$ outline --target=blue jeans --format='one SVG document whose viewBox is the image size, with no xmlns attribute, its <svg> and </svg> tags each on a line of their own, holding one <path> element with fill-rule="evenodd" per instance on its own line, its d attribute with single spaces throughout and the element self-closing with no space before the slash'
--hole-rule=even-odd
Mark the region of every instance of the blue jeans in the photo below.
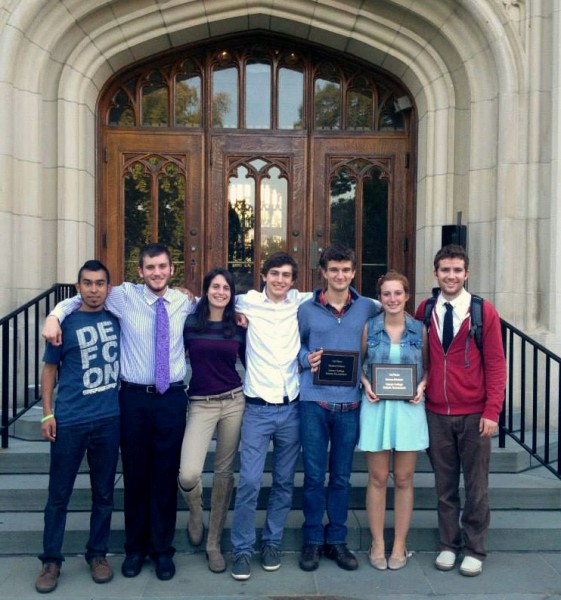
<svg viewBox="0 0 561 600">
<path fill-rule="evenodd" d="M 57 427 L 56 441 L 51 443 L 49 485 L 49 493 L 44 516 L 43 552 L 38 558 L 43 562 L 55 562 L 59 564 L 63 561 L 62 546 L 66 523 L 67 509 L 79 469 L 85 453 L 89 464 L 92 495 L 92 508 L 90 520 L 90 533 L 85 557 L 88 562 L 95 557 L 107 554 L 113 503 L 113 495 L 116 470 L 119 452 L 120 418 L 116 416 L 76 425 Z"/>
<path fill-rule="evenodd" d="M 301 436 L 304 470 L 303 507 L 304 519 L 303 530 L 304 544 L 341 544 L 346 542 L 348 508 L 350 480 L 354 451 L 358 439 L 359 431 L 360 410 L 353 410 L 346 412 L 332 411 L 320 406 L 315 402 L 307 401 L 301 403 Z M 323 517 L 327 509 L 328 522 L 324 532 Z M 329 479 L 327 489 L 325 487 L 325 476 L 329 467 Z"/>
<path fill-rule="evenodd" d="M 237 487 L 231 537 L 234 556 L 251 554 L 256 540 L 255 519 L 258 497 L 261 487 L 266 457 L 271 439 L 273 443 L 273 481 L 268 501 L 266 518 L 261 538 L 262 545 L 280 546 L 286 519 L 291 508 L 295 465 L 300 451 L 299 428 L 299 401 L 288 404 L 269 406 L 246 404 L 243 419 L 241 433 L 240 460 L 241 464 L 239 482 Z"/>
</svg>

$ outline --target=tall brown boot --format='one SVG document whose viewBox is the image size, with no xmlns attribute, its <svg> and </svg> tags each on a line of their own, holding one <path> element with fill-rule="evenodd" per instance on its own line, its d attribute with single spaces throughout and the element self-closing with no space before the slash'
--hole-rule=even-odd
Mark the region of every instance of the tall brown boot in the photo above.
<svg viewBox="0 0 561 600">
<path fill-rule="evenodd" d="M 187 527 L 187 532 L 190 543 L 194 546 L 198 546 L 202 543 L 204 532 L 202 505 L 202 483 L 200 478 L 196 486 L 190 490 L 186 490 L 179 485 L 180 489 L 189 509 L 189 517 Z"/>
<path fill-rule="evenodd" d="M 219 573 L 225 571 L 226 567 L 225 560 L 221 552 L 220 542 L 232 494 L 234 478 L 227 479 L 219 477 L 214 477 L 211 499 L 211 507 L 206 548 L 206 552 L 209 568 L 212 572 Z"/>
</svg>

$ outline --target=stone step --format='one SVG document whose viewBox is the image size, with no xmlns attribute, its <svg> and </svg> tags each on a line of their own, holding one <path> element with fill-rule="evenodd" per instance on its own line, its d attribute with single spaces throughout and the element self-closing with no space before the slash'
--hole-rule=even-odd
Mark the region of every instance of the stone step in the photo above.
<svg viewBox="0 0 561 600">
<path fill-rule="evenodd" d="M 487 544 L 488 551 L 561 551 L 561 511 L 511 511 L 493 510 Z M 0 555 L 32 555 L 40 552 L 42 544 L 43 515 L 39 512 L 20 513 L 16 512 L 0 513 Z M 436 513 L 432 511 L 415 510 L 408 538 L 409 550 L 437 552 L 438 548 L 438 538 Z M 63 551 L 67 554 L 83 554 L 88 535 L 89 512 L 70 512 L 68 517 Z M 354 551 L 368 551 L 371 541 L 367 523 L 367 516 L 364 510 L 349 511 L 348 526 L 348 545 Z M 295 510 L 289 514 L 283 540 L 283 550 L 297 552 L 302 546 L 301 530 L 302 512 Z M 174 545 L 179 552 L 204 552 L 204 543 L 196 549 L 189 545 L 185 531 L 188 512 L 179 510 Z M 109 548 L 111 553 L 122 554 L 124 540 L 123 513 L 117 510 L 113 516 Z M 224 551 L 231 551 L 230 530 L 232 515 L 230 510 L 227 520 L 222 542 Z M 386 532 L 387 544 L 391 543 L 394 514 L 390 509 L 386 514 Z M 264 511 L 258 511 L 256 518 L 258 538 L 265 519 Z"/>
<path fill-rule="evenodd" d="M 506 449 L 499 449 L 495 438 L 491 464 L 490 493 L 493 514 L 488 546 L 490 550 L 525 551 L 544 550 L 561 551 L 561 481 L 541 466 L 515 443 L 508 439 Z M 49 459 L 49 444 L 45 442 L 30 442 L 11 438 L 9 449 L 0 450 L 0 534 L 0 554 L 35 554 L 40 550 L 43 524 L 43 510 L 47 495 Z M 415 511 L 408 544 L 412 550 L 437 551 L 438 542 L 433 475 L 425 453 L 419 453 L 418 466 L 415 478 Z M 356 451 L 354 459 L 349 520 L 349 546 L 356 550 L 367 550 L 371 541 L 364 508 L 367 477 L 366 454 Z M 84 461 L 70 504 L 65 549 L 68 554 L 83 553 L 89 525 L 90 489 L 87 465 Z M 284 539 L 285 551 L 298 551 L 301 545 L 302 464 L 300 460 L 295 480 L 294 510 L 290 513 Z M 116 478 L 115 509 L 111 539 L 111 552 L 122 553 L 124 537 L 123 526 L 123 486 L 120 468 Z M 179 497 L 178 526 L 175 543 L 179 551 L 200 551 L 189 546 L 184 530 L 188 515 L 183 499 Z M 263 525 L 265 507 L 271 483 L 271 475 L 266 471 L 258 505 L 257 528 Z M 211 446 L 203 477 L 205 506 L 209 506 L 214 450 Z M 393 486 L 390 480 L 388 489 L 387 535 L 390 542 L 393 517 Z M 230 510 L 224 537 L 224 548 L 229 549 L 229 531 L 232 515 Z M 270 471 L 270 455 L 266 467 Z"/>
<path fill-rule="evenodd" d="M 47 474 L 49 470 L 49 443 L 44 441 L 28 441 L 10 437 L 10 444 L 8 449 L 0 449 L 0 475 L 7 474 Z M 498 438 L 494 437 L 493 442 L 490 470 L 497 473 L 519 473 L 541 465 L 515 442 L 507 437 L 505 449 L 498 448 Z M 353 472 L 366 472 L 366 453 L 356 450 L 353 462 Z M 417 472 L 432 472 L 428 457 L 425 452 L 418 452 Z M 212 441 L 205 461 L 204 472 L 212 472 L 214 461 L 214 452 L 215 442 Z M 272 464 L 272 455 L 268 455 L 265 470 L 271 470 Z M 83 460 L 81 472 L 88 472 L 87 460 Z M 302 471 L 302 461 L 298 460 L 297 471 Z M 239 471 L 239 455 L 236 460 L 235 469 Z M 119 462 L 118 472 L 121 473 L 121 466 Z"/>
<path fill-rule="evenodd" d="M 499 510 L 561 510 L 561 482 L 544 468 L 540 468 L 524 473 L 514 474 L 490 473 L 490 500 L 493 507 Z M 42 511 L 47 500 L 48 474 L 33 475 L 0 475 L 0 512 Z M 415 478 L 415 507 L 420 510 L 432 510 L 436 505 L 433 473 L 416 473 Z M 69 511 L 88 511 L 91 505 L 90 483 L 88 474 L 78 474 L 69 507 Z M 363 509 L 365 505 L 367 474 L 362 472 L 356 472 L 352 474 L 349 505 L 351 509 Z M 266 508 L 272 477 L 270 473 L 264 473 L 263 484 L 258 501 L 258 508 Z M 293 504 L 294 509 L 301 509 L 303 476 L 300 471 L 295 477 Z M 115 485 L 115 510 L 123 510 L 123 483 L 122 476 L 118 474 Z M 205 473 L 203 477 L 204 493 L 204 505 L 209 507 L 212 478 L 211 473 Z M 393 483 L 390 477 L 388 488 L 387 507 L 393 508 L 394 495 Z M 179 508 L 186 508 L 183 499 L 179 493 Z"/>
</svg>

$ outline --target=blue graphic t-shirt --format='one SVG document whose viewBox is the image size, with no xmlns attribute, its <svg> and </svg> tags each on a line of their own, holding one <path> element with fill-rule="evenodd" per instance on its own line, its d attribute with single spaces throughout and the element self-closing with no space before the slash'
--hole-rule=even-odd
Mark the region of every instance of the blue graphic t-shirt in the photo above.
<svg viewBox="0 0 561 600">
<path fill-rule="evenodd" d="M 54 346 L 48 343 L 43 358 L 44 363 L 61 364 L 55 408 L 55 414 L 58 425 L 66 426 L 119 415 L 118 389 L 120 357 L 120 327 L 117 318 L 107 311 L 103 310 L 98 312 L 77 311 L 68 316 L 61 325 L 63 340 L 62 346 Z"/>
</svg>

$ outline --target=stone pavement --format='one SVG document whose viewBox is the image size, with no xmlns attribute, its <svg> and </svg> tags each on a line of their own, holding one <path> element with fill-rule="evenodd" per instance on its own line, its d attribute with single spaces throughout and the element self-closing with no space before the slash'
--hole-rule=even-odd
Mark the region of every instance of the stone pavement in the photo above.
<svg viewBox="0 0 561 600">
<path fill-rule="evenodd" d="M 323 558 L 317 571 L 308 574 L 297 568 L 298 553 L 285 553 L 280 571 L 270 573 L 263 571 L 256 556 L 253 562 L 252 578 L 246 582 L 235 582 L 228 571 L 222 574 L 213 574 L 208 571 L 203 552 L 194 554 L 180 553 L 176 555 L 177 574 L 170 582 L 161 582 L 156 578 L 151 562 L 147 561 L 140 576 L 133 579 L 125 579 L 120 575 L 121 556 L 109 557 L 116 573 L 112 583 L 97 585 L 89 577 L 89 570 L 82 557 L 69 556 L 64 564 L 57 589 L 49 595 L 40 595 L 35 591 L 34 582 L 40 568 L 40 562 L 33 556 L 0 556 L 0 599 L 5 600 L 25 600 L 41 598 L 83 600 L 166 600 L 176 598 L 207 600 L 237 599 L 246 600 L 416 600 L 426 599 L 451 600 L 561 600 L 561 553 L 520 553 L 494 552 L 489 555 L 482 575 L 472 578 L 462 577 L 457 569 L 445 574 L 433 568 L 434 553 L 417 553 L 412 555 L 406 568 L 396 572 L 377 572 L 368 565 L 366 553 L 358 553 L 360 564 L 358 571 L 349 573 L 340 569 L 332 562 Z"/>
</svg>

